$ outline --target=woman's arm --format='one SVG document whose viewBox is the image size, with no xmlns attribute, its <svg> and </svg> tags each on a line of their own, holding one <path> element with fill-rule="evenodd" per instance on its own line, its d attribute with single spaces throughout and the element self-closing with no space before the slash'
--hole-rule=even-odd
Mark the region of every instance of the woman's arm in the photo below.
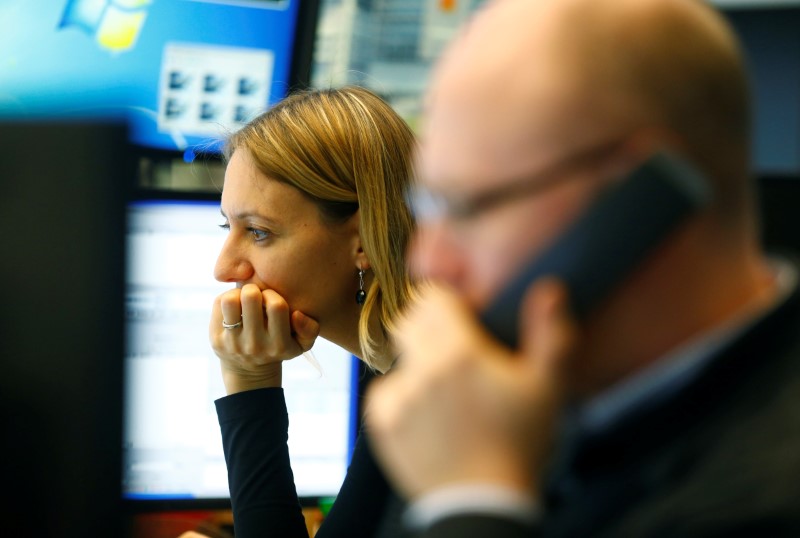
<svg viewBox="0 0 800 538">
<path fill-rule="evenodd" d="M 283 538 L 308 538 L 304 519 L 297 495 L 289 459 L 288 446 L 288 417 L 282 388 L 266 388 L 237 393 L 215 401 L 221 429 L 233 510 L 235 534 L 237 538 L 264 537 L 273 536 Z"/>
<path fill-rule="evenodd" d="M 215 401 L 221 429 L 237 538 L 273 536 L 291 538 L 307 538 L 306 526 L 296 492 L 288 451 L 288 418 L 281 380 L 281 363 L 311 348 L 319 332 L 319 326 L 315 321 L 299 312 L 291 312 L 285 300 L 273 290 L 261 290 L 255 285 L 247 284 L 221 294 L 215 301 L 209 325 L 210 342 L 220 361 L 223 380 L 228 396 Z"/>
</svg>

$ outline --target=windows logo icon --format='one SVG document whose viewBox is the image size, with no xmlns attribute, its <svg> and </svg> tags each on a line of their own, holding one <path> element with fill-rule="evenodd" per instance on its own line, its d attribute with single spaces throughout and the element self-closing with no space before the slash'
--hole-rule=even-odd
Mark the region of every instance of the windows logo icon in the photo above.
<svg viewBox="0 0 800 538">
<path fill-rule="evenodd" d="M 68 0 L 59 25 L 59 29 L 74 27 L 94 37 L 100 47 L 115 52 L 121 52 L 131 49 L 135 44 L 138 36 L 143 26 L 151 0 Z"/>
</svg>

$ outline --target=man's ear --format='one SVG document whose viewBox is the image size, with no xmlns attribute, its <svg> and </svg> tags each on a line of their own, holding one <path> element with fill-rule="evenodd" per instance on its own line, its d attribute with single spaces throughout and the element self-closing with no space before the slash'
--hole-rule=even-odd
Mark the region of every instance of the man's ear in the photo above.
<svg viewBox="0 0 800 538">
<path fill-rule="evenodd" d="M 608 177 L 619 177 L 641 164 L 656 152 L 666 150 L 677 152 L 685 152 L 685 145 L 677 135 L 663 128 L 652 127 L 641 129 L 628 139 L 616 152 L 615 156 L 606 165 L 607 169 L 602 171 Z"/>
</svg>

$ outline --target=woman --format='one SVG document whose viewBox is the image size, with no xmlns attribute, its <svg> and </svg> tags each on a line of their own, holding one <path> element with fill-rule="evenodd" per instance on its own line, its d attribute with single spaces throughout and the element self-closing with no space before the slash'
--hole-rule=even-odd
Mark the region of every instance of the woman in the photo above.
<svg viewBox="0 0 800 538">
<path fill-rule="evenodd" d="M 228 160 L 221 206 L 229 233 L 214 270 L 217 279 L 237 286 L 216 299 L 210 323 L 210 341 L 220 359 L 227 396 L 216 401 L 227 462 L 237 538 L 255 536 L 306 537 L 306 529 L 293 482 L 286 445 L 288 422 L 281 383 L 281 362 L 308 350 L 319 335 L 339 345 L 383 373 L 390 368 L 394 358 L 389 340 L 394 321 L 412 292 L 403 257 L 414 225 L 404 200 L 409 181 L 413 133 L 388 105 L 364 88 L 345 88 L 292 95 L 230 137 L 226 153 Z M 392 494 L 360 436 L 343 487 L 317 536 L 371 536 Z"/>
</svg>

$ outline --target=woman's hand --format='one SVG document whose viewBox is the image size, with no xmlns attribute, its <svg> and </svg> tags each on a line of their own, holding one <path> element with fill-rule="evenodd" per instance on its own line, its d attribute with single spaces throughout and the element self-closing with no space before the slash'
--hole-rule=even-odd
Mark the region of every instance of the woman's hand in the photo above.
<svg viewBox="0 0 800 538">
<path fill-rule="evenodd" d="M 218 296 L 214 303 L 209 328 L 210 342 L 221 363 L 223 379 L 228 394 L 260 388 L 281 386 L 281 362 L 298 356 L 311 348 L 319 333 L 319 325 L 317 321 L 298 311 L 291 312 L 285 299 L 273 290 L 260 290 L 255 284 L 247 284 L 240 288 L 232 289 Z M 232 328 L 223 328 L 223 323 L 236 326 Z"/>
</svg>

